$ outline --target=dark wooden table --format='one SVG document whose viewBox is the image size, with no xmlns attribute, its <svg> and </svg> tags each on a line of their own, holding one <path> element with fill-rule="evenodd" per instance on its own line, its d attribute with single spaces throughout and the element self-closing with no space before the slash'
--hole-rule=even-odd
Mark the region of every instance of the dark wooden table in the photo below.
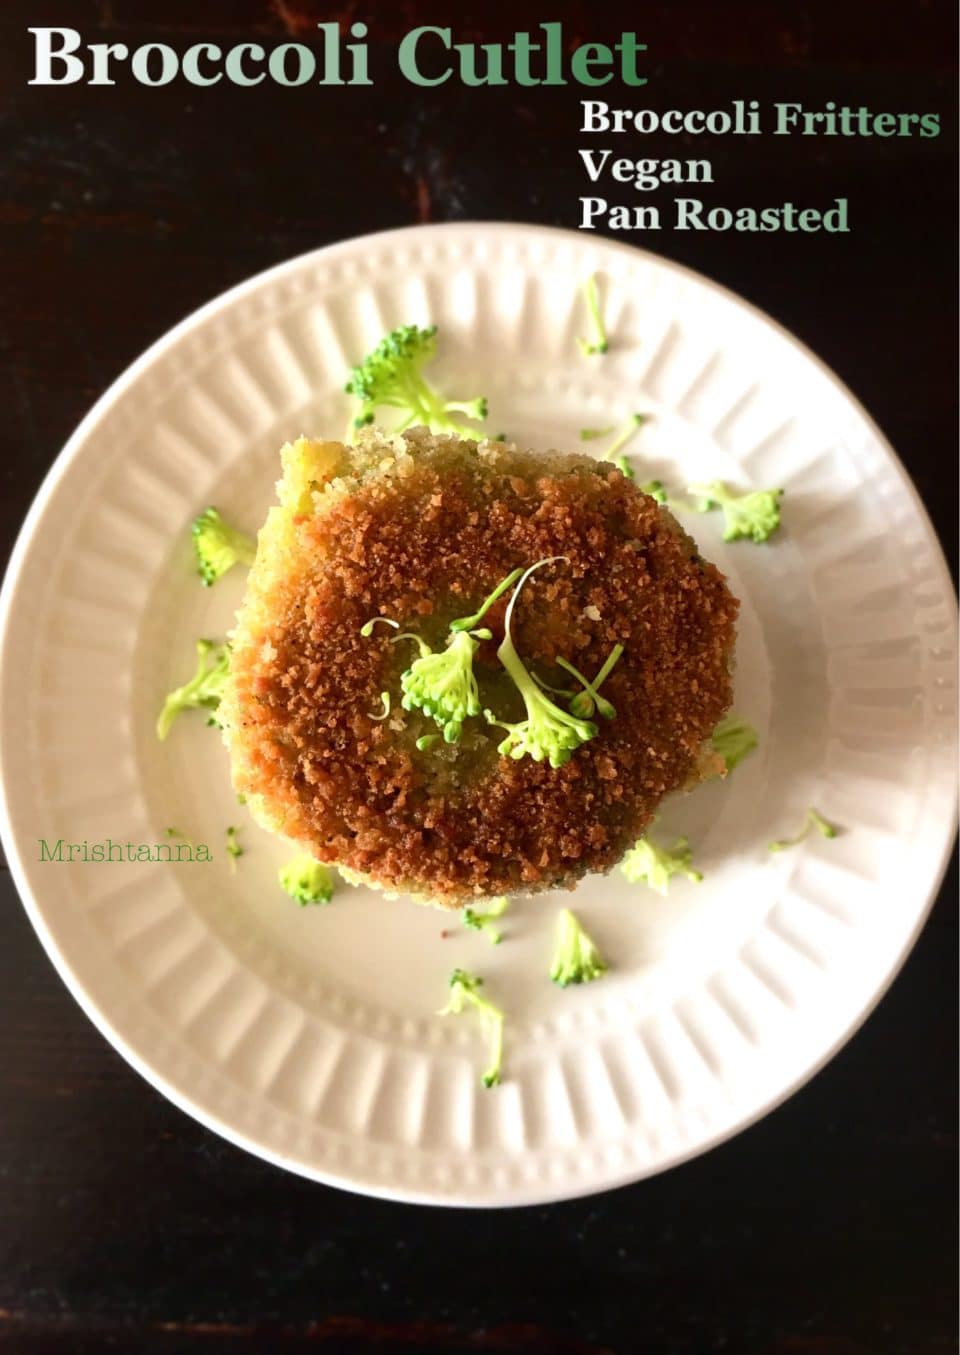
<svg viewBox="0 0 960 1355">
<path fill-rule="evenodd" d="M 849 384 L 892 439 L 920 488 L 955 565 L 954 40 L 952 5 L 695 3 L 597 7 L 571 0 L 538 13 L 526 5 L 319 5 L 318 0 L 156 0 L 7 0 L 0 13 L 2 432 L 0 538 L 7 549 L 42 475 L 80 416 L 146 344 L 220 290 L 281 259 L 346 236 L 417 221 L 478 218 L 574 225 L 580 184 L 576 90 L 415 90 L 390 73 L 391 44 L 415 22 L 453 22 L 462 36 L 498 38 L 547 18 L 563 18 L 569 38 L 608 40 L 634 26 L 649 44 L 650 86 L 613 101 L 711 109 L 738 97 L 940 113 L 946 130 L 935 140 L 720 138 L 694 150 L 651 137 L 648 155 L 710 154 L 717 173 L 717 203 L 828 202 L 848 195 L 854 229 L 848 236 L 661 235 L 636 241 L 703 270 L 765 308 L 812 346 Z M 220 1141 L 165 1102 L 109 1049 L 68 997 L 27 924 L 6 871 L 0 881 L 0 1350 L 24 1352 L 370 1351 L 502 1352 L 832 1355 L 922 1355 L 955 1350 L 956 869 L 899 979 L 864 1028 L 813 1082 L 769 1118 L 711 1154 L 652 1181 L 583 1202 L 503 1213 L 422 1210 L 365 1200 L 289 1177 Z M 373 89 L 143 89 L 127 78 L 114 87 L 30 88 L 29 24 L 73 24 L 91 41 L 279 41 L 336 17 L 370 22 Z"/>
</svg>

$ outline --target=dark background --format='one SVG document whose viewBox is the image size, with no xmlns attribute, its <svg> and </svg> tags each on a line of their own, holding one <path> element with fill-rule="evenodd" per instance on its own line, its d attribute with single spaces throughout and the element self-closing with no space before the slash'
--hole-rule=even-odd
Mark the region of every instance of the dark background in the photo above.
<svg viewBox="0 0 960 1355">
<path fill-rule="evenodd" d="M 651 138 L 633 154 L 710 156 L 716 172 L 711 203 L 829 205 L 838 194 L 850 198 L 850 236 L 648 234 L 634 241 L 701 269 L 772 313 L 837 370 L 889 435 L 919 487 L 956 565 L 954 4 L 749 3 L 486 5 L 322 5 L 322 0 L 5 1 L 0 14 L 0 409 L 0 545 L 7 551 L 41 476 L 88 407 L 143 348 L 195 307 L 252 273 L 299 252 L 359 233 L 422 221 L 488 218 L 575 226 L 581 184 L 577 90 L 417 90 L 393 73 L 395 39 L 419 22 L 452 23 L 461 39 L 493 40 L 559 18 L 569 40 L 613 41 L 627 27 L 649 43 L 646 89 L 601 92 L 612 104 L 710 109 L 740 98 L 866 104 L 876 111 L 941 113 L 939 139 L 705 138 L 689 146 Z M 881 1007 L 828 1068 L 778 1112 L 709 1155 L 644 1184 L 578 1203 L 497 1213 L 427 1210 L 368 1201 L 287 1176 L 217 1139 L 160 1098 L 119 1059 L 74 1006 L 30 930 L 5 870 L 0 881 L 0 1350 L 17 1352 L 158 1351 L 502 1352 L 831 1355 L 922 1355 L 955 1350 L 956 872 L 953 868 L 923 936 Z M 31 88 L 30 24 L 70 24 L 90 42 L 308 41 L 318 20 L 368 21 L 374 88 L 144 89 L 122 75 L 116 88 Z M 620 201 L 650 201 L 624 186 Z"/>
</svg>

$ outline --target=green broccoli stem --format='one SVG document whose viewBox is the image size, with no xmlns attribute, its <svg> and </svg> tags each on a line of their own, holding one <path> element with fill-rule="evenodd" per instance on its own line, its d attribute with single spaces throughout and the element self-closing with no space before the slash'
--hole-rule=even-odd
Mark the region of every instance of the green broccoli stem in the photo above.
<svg viewBox="0 0 960 1355">
<path fill-rule="evenodd" d="M 599 292 L 595 274 L 590 274 L 583 287 L 583 293 L 587 308 L 590 325 L 593 331 L 593 339 L 578 338 L 578 343 L 584 355 L 601 355 L 608 351 L 609 343 L 603 318 L 600 307 Z"/>
<path fill-rule="evenodd" d="M 592 683 L 569 661 L 562 657 L 557 658 L 558 666 L 571 673 L 582 685 L 584 690 L 573 698 L 577 708 L 571 707 L 572 713 L 586 719 L 592 714 L 592 707 L 585 709 L 592 700 L 598 711 L 605 719 L 615 719 L 616 711 L 612 704 L 599 694 L 599 688 L 609 675 L 624 651 L 623 645 L 618 643 L 613 648 Z M 589 698 L 585 702 L 582 698 Z"/>
<path fill-rule="evenodd" d="M 838 828 L 827 820 L 814 808 L 810 808 L 807 812 L 802 829 L 792 838 L 774 841 L 767 845 L 770 853 L 776 853 L 797 845 L 804 841 L 809 835 L 811 828 L 815 828 L 825 838 L 833 838 L 837 836 Z"/>
<path fill-rule="evenodd" d="M 489 1018 L 493 1025 L 491 1054 L 489 1066 L 482 1075 L 482 1082 L 485 1088 L 490 1088 L 500 1083 L 503 1058 L 504 1021 L 502 1012 L 491 1004 L 480 998 L 478 1006 Z"/>
<path fill-rule="evenodd" d="M 483 617 L 489 609 L 520 576 L 523 568 L 518 567 L 504 578 L 487 597 L 476 612 L 470 616 L 456 619 L 450 623 L 449 630 L 453 632 L 472 631 L 478 626 Z"/>
<path fill-rule="evenodd" d="M 605 453 L 604 460 L 613 461 L 616 456 L 632 438 L 638 430 L 647 420 L 648 416 L 644 414 L 634 413 L 621 429 L 614 441 Z"/>
<path fill-rule="evenodd" d="M 409 407 L 411 413 L 394 431 L 402 431 L 418 423 L 429 427 L 440 426 L 473 440 L 477 438 L 476 432 L 447 417 L 450 411 L 463 413 L 475 419 L 481 419 L 486 416 L 480 401 L 463 402 L 457 401 L 446 402 L 440 395 L 433 391 L 421 375 L 409 377 L 402 390 L 402 399 L 395 401 L 385 400 L 381 403 L 393 403 L 402 407 Z"/>
</svg>

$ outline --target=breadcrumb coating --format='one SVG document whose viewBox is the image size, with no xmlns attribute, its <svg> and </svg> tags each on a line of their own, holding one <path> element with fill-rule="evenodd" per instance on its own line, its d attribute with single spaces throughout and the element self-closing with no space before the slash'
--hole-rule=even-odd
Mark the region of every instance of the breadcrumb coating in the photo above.
<svg viewBox="0 0 960 1355">
<path fill-rule="evenodd" d="M 302 439 L 283 449 L 279 504 L 268 515 L 232 641 L 231 679 L 220 709 L 235 783 L 259 821 L 325 862 L 343 864 L 388 891 L 410 893 L 455 907 L 472 898 L 571 886 L 588 871 L 608 871 L 645 830 L 662 797 L 699 779 L 704 771 L 704 743 L 729 706 L 737 600 L 670 514 L 610 464 L 579 454 L 540 454 L 499 443 L 476 444 L 415 429 L 390 437 L 372 431 L 354 448 Z M 387 616 L 440 649 L 452 619 L 471 612 L 508 572 L 549 556 L 565 557 L 532 575 L 515 608 L 512 638 L 527 668 L 559 688 L 570 684 L 558 656 L 592 676 L 617 642 L 625 651 L 602 689 L 617 713 L 560 768 L 497 754 L 502 730 L 468 719 L 459 743 L 417 751 L 416 739 L 437 729 L 422 712 L 397 709 L 382 720 L 381 691 L 395 693 L 415 651 L 385 625 L 364 639 L 360 629 L 372 616 Z M 508 721 L 524 718 L 521 696 L 496 659 L 507 597 L 483 618 L 494 634 L 474 658 L 483 704 Z"/>
</svg>

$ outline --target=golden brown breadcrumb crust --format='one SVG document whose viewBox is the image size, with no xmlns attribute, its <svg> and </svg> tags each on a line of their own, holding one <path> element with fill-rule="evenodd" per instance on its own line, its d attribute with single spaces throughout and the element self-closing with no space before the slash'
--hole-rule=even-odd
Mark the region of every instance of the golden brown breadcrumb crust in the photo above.
<svg viewBox="0 0 960 1355">
<path fill-rule="evenodd" d="M 367 874 L 385 888 L 417 892 L 454 905 L 468 896 L 529 892 L 609 869 L 645 830 L 661 798 L 695 779 L 700 748 L 729 706 L 737 603 L 716 567 L 704 561 L 670 514 L 609 464 L 583 456 L 546 456 L 501 446 L 483 448 L 414 431 L 406 440 L 413 457 L 402 475 L 365 470 L 349 491 L 295 517 L 287 565 L 254 578 L 255 610 L 238 618 L 227 729 L 237 789 L 254 799 L 257 816 L 319 857 Z M 371 616 L 388 616 L 440 649 L 450 619 L 471 612 L 509 571 L 549 556 L 566 557 L 531 576 L 514 610 L 513 637 L 525 665 L 559 687 L 572 681 L 555 664 L 561 654 L 592 676 L 617 642 L 625 652 L 602 689 L 617 712 L 562 768 L 499 756 L 503 731 L 469 719 L 460 744 L 418 752 L 414 740 L 437 729 L 421 712 L 399 710 L 400 674 L 417 652 L 385 625 L 364 639 L 360 628 Z M 523 718 L 522 701 L 496 660 L 506 598 L 483 621 L 495 632 L 474 660 L 483 702 L 507 720 Z M 336 448 L 336 474 L 349 476 L 351 452 Z M 393 694 L 393 714 L 380 722 L 381 691 Z"/>
</svg>

